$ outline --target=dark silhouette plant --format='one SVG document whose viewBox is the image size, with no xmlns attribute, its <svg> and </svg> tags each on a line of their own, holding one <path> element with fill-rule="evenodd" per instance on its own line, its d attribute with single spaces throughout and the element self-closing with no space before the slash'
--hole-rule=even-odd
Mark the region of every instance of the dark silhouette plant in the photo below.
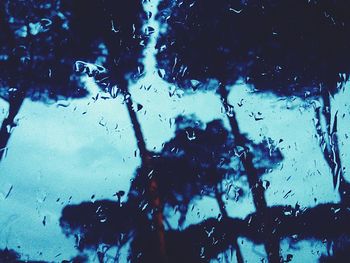
<svg viewBox="0 0 350 263">
<path fill-rule="evenodd" d="M 236 202 L 246 194 L 246 187 L 242 187 L 247 176 L 240 161 L 239 154 L 236 150 L 232 134 L 227 131 L 220 120 L 215 120 L 205 125 L 195 118 L 179 117 L 176 120 L 176 128 L 175 137 L 164 144 L 162 151 L 158 153 L 153 153 L 152 166 L 148 176 L 157 182 L 158 192 L 162 203 L 161 212 L 165 217 L 165 223 L 172 215 L 166 211 L 179 211 L 180 217 L 178 224 L 179 231 L 181 231 L 189 208 L 205 196 L 216 200 L 220 211 L 219 220 L 229 220 L 229 216 L 226 210 L 226 198 Z M 137 170 L 125 203 L 104 200 L 73 205 L 65 207 L 62 213 L 61 224 L 66 234 L 78 237 L 77 245 L 80 250 L 87 249 L 97 249 L 100 244 L 122 247 L 130 241 L 131 247 L 130 257 L 133 262 L 159 262 L 155 249 L 155 237 L 152 228 L 153 223 L 151 219 L 155 212 L 147 197 L 147 178 L 138 176 L 143 168 L 142 164 Z M 264 171 L 272 169 L 276 164 L 282 160 L 282 156 L 277 148 L 273 152 L 254 161 L 261 169 L 260 177 Z M 167 246 L 167 261 L 176 263 L 180 256 L 173 254 L 176 244 L 166 238 L 172 227 L 167 223 L 167 230 L 164 235 Z M 235 238 L 230 245 L 235 248 L 239 260 L 244 261 Z M 266 143 L 252 145 L 257 151 L 264 152 L 268 151 Z M 191 262 L 192 256 L 184 261 Z M 232 195 L 232 187 L 235 191 Z M 196 257 L 201 258 L 199 253 Z M 124 239 L 120 239 L 121 235 Z"/>
<path fill-rule="evenodd" d="M 129 84 L 138 79 L 143 75 L 143 67 L 142 63 L 143 51 L 148 41 L 148 35 L 143 29 L 146 17 L 145 12 L 143 8 L 142 1 L 134 0 L 125 2 L 108 0 L 104 1 L 90 1 L 78 0 L 70 1 L 66 0 L 63 5 L 67 10 L 71 10 L 71 29 L 73 34 L 78 37 L 72 39 L 71 43 L 77 50 L 77 55 L 80 60 L 76 64 L 78 71 L 94 78 L 96 83 L 100 86 L 102 90 L 110 93 L 112 98 L 116 97 L 119 93 L 123 96 L 134 132 L 142 164 L 145 170 L 141 171 L 138 176 L 146 178 L 150 168 L 152 159 L 152 154 L 148 151 L 139 121 L 136 114 L 137 108 L 134 104 L 129 89 Z M 164 239 L 164 235 L 163 216 L 159 208 L 161 201 L 158 196 L 157 182 L 151 179 L 146 182 L 148 199 L 156 212 L 153 216 L 155 227 L 154 231 L 159 236 L 155 239 L 158 246 L 157 255 L 161 258 L 163 262 L 166 262 L 166 251 Z M 86 58 L 85 54 L 91 54 Z"/>
<path fill-rule="evenodd" d="M 250 51 L 257 43 L 251 40 L 257 39 L 265 33 L 259 29 L 264 29 L 263 25 L 257 25 L 250 22 L 249 18 L 259 14 L 254 9 L 246 10 L 241 15 L 243 2 L 239 1 L 220 0 L 215 2 L 210 0 L 198 1 L 174 1 L 162 0 L 159 6 L 160 15 L 158 17 L 159 21 L 164 24 L 164 29 L 161 33 L 158 42 L 157 67 L 164 72 L 164 78 L 169 82 L 173 83 L 182 88 L 198 90 L 215 89 L 219 95 L 229 121 L 236 145 L 242 147 L 246 153 L 241 155 L 242 163 L 247 174 L 255 206 L 258 212 L 263 214 L 267 207 L 262 181 L 259 177 L 259 172 L 253 162 L 254 155 L 249 149 L 246 138 L 240 130 L 233 106 L 228 101 L 229 87 L 237 82 L 244 75 L 250 56 Z M 278 241 L 266 242 L 265 247 L 271 261 L 275 262 L 279 261 Z"/>
<path fill-rule="evenodd" d="M 344 168 L 342 164 L 337 132 L 338 112 L 332 112 L 331 97 L 342 89 L 349 78 L 350 66 L 349 60 L 350 56 L 347 51 L 350 44 L 350 20 L 346 10 L 350 9 L 349 1 L 279 1 L 267 0 L 265 1 L 248 1 L 242 12 L 245 13 L 246 9 L 255 9 L 258 15 L 248 17 L 252 24 L 261 26 L 257 29 L 264 33 L 254 40 L 255 47 L 251 49 L 251 55 L 245 76 L 248 83 L 252 83 L 257 91 L 268 91 L 280 96 L 296 96 L 308 100 L 315 99 L 320 100 L 320 106 L 315 106 L 316 129 L 324 157 L 331 170 L 334 188 L 338 189 L 342 203 L 349 205 L 350 200 L 349 195 L 350 185 L 344 177 Z M 255 36 L 255 30 L 251 34 Z"/>
<path fill-rule="evenodd" d="M 73 67 L 75 60 L 74 54 L 75 50 L 69 44 L 69 40 L 73 37 L 69 29 L 69 13 L 62 10 L 61 1 L 55 0 L 40 2 L 30 0 L 25 2 L 17 0 L 13 1 L 3 0 L 0 5 L 0 87 L 0 97 L 8 102 L 9 106 L 8 113 L 0 128 L 0 160 L 3 156 L 13 128 L 16 124 L 15 118 L 19 111 L 25 98 L 29 98 L 35 101 L 49 102 L 53 100 L 68 98 L 80 98 L 86 96 L 87 92 L 81 84 L 78 77 L 74 74 Z"/>
</svg>

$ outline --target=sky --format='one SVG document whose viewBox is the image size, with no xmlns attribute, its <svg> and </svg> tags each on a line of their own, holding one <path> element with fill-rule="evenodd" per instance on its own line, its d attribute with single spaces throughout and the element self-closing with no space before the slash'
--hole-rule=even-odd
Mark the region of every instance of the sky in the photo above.
<svg viewBox="0 0 350 263">
<path fill-rule="evenodd" d="M 96 199 L 114 199 L 113 194 L 120 190 L 128 191 L 135 169 L 140 163 L 139 156 L 135 155 L 136 143 L 126 108 L 121 98 L 111 99 L 92 99 L 100 92 L 91 79 L 86 79 L 86 86 L 91 95 L 83 99 L 53 102 L 48 104 L 26 100 L 17 117 L 18 123 L 11 136 L 6 157 L 0 164 L 0 241 L 0 248 L 13 248 L 22 254 L 24 258 L 57 262 L 71 257 L 77 254 L 73 238 L 66 238 L 59 226 L 59 219 L 64 206 L 90 200 L 93 194 Z M 229 102 L 234 105 L 241 130 L 257 143 L 266 138 L 270 138 L 277 143 L 284 157 L 282 163 L 264 178 L 272 183 L 266 192 L 267 204 L 299 204 L 303 207 L 311 207 L 317 204 L 329 202 L 336 202 L 340 199 L 332 186 L 332 178 L 328 167 L 322 156 L 315 133 L 313 104 L 296 98 L 278 98 L 272 95 L 253 92 L 251 87 L 239 83 L 231 87 Z M 229 127 L 218 96 L 212 92 L 187 94 L 161 79 L 155 69 L 154 48 L 159 25 L 152 18 L 149 23 L 156 30 L 145 53 L 146 76 L 132 85 L 130 89 L 135 102 L 142 104 L 143 108 L 137 113 L 145 136 L 148 149 L 161 150 L 162 144 L 172 138 L 174 134 L 173 120 L 177 116 L 195 114 L 203 123 L 219 118 Z M 350 144 L 346 132 L 350 130 L 349 84 L 332 99 L 333 115 L 338 109 L 340 147 L 345 168 L 349 167 Z M 293 262 L 303 262 L 306 256 L 309 262 L 317 262 L 320 253 L 326 253 L 325 246 L 315 241 L 304 241 L 294 245 L 300 249 L 290 248 L 290 242 L 282 241 L 282 251 L 293 251 L 294 257 Z M 217 215 L 219 211 L 215 201 L 204 197 L 187 216 L 185 225 L 197 223 L 207 217 Z M 227 209 L 230 215 L 243 218 L 249 213 L 255 211 L 250 196 L 238 202 L 227 202 Z M 255 262 L 264 252 L 262 246 L 256 246 L 247 240 L 240 239 L 244 257 L 250 262 Z M 4 118 L 8 107 L 5 101 L 0 101 L 0 119 Z M 147 9 L 155 13 L 157 0 L 145 3 Z M 253 115 L 261 112 L 263 119 L 257 122 Z M 175 93 L 169 97 L 169 89 Z M 283 197 L 291 190 L 288 198 Z M 152 85 L 149 90 L 142 88 Z"/>
</svg>

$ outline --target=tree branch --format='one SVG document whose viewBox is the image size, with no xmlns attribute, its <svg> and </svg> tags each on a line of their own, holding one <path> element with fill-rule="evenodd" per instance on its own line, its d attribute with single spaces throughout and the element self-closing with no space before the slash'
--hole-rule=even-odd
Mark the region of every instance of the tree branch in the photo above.
<svg viewBox="0 0 350 263">
<path fill-rule="evenodd" d="M 258 244 L 265 243 L 267 239 L 272 241 L 276 238 L 281 239 L 294 236 L 295 241 L 309 239 L 335 239 L 341 236 L 350 235 L 350 229 L 347 224 L 350 220 L 350 208 L 343 208 L 338 204 L 324 204 L 303 211 L 299 209 L 289 206 L 285 207 L 281 206 L 269 207 L 263 217 L 259 214 L 255 213 L 249 215 L 244 219 L 230 218 L 219 220 L 216 218 L 211 218 L 204 221 L 199 224 L 193 225 L 182 231 L 168 231 L 167 236 L 168 249 L 169 257 L 173 260 L 181 260 L 181 262 L 206 262 L 210 259 L 217 257 L 220 253 L 225 252 L 235 241 L 239 237 L 244 237 Z"/>
</svg>

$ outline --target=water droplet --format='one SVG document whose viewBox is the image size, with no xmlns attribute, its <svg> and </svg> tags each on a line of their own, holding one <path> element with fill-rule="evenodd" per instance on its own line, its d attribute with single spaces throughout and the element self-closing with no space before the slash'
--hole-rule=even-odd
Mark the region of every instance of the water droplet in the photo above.
<svg viewBox="0 0 350 263">
<path fill-rule="evenodd" d="M 237 14 L 239 14 L 244 10 L 242 9 L 229 8 L 229 11 L 231 11 Z"/>
<path fill-rule="evenodd" d="M 189 132 L 189 131 L 186 130 L 186 134 L 189 141 L 190 140 L 191 141 L 196 139 L 196 136 L 194 131 Z"/>
<path fill-rule="evenodd" d="M 106 73 L 107 71 L 103 66 L 85 62 L 83 61 L 76 61 L 75 64 L 75 71 L 82 74 L 86 74 L 90 77 L 95 77 L 103 73 Z"/>
<path fill-rule="evenodd" d="M 164 78 L 165 74 L 165 70 L 163 69 L 158 69 L 158 75 L 162 78 Z"/>
</svg>

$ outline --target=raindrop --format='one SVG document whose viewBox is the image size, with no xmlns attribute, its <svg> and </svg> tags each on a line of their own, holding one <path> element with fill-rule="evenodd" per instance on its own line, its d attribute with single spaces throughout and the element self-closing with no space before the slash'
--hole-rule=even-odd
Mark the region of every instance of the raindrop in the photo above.
<svg viewBox="0 0 350 263">
<path fill-rule="evenodd" d="M 143 107 L 143 105 L 138 103 L 137 104 L 137 111 L 140 111 Z"/>
<path fill-rule="evenodd" d="M 41 27 L 44 32 L 47 31 L 52 24 L 52 21 L 50 19 L 44 18 L 40 20 Z"/>
<path fill-rule="evenodd" d="M 107 71 L 103 66 L 85 62 L 83 61 L 76 61 L 75 64 L 75 71 L 79 73 L 86 74 L 90 77 L 95 77 L 101 74 L 102 73 L 106 73 Z"/>
<path fill-rule="evenodd" d="M 147 19 L 150 19 L 152 16 L 152 12 L 148 11 L 147 14 Z"/>
<path fill-rule="evenodd" d="M 193 131 L 189 132 L 186 130 L 187 139 L 190 141 L 197 139 L 196 138 L 195 132 Z"/>
<path fill-rule="evenodd" d="M 165 74 L 165 70 L 163 69 L 158 69 L 158 75 L 162 78 L 164 78 Z"/>
<path fill-rule="evenodd" d="M 234 116 L 234 109 L 233 105 L 231 105 L 227 103 L 226 102 L 224 106 L 225 114 L 226 112 L 227 116 L 232 117 Z"/>
<path fill-rule="evenodd" d="M 141 210 L 143 211 L 147 208 L 148 204 L 149 203 L 145 203 L 142 207 Z"/>
<path fill-rule="evenodd" d="M 197 89 L 200 84 L 201 83 L 197 80 L 194 80 L 194 79 L 190 81 L 191 83 L 192 89 L 195 90 Z"/>
<path fill-rule="evenodd" d="M 110 90 L 110 94 L 112 98 L 116 98 L 117 97 L 119 93 L 119 89 L 117 85 L 113 85 L 115 86 L 112 86 Z"/>
<path fill-rule="evenodd" d="M 200 252 L 200 256 L 201 258 L 205 258 L 204 251 L 205 253 L 205 251 L 204 247 L 201 247 Z"/>
<path fill-rule="evenodd" d="M 29 23 L 29 28 L 30 34 L 34 35 L 34 36 L 40 33 L 41 31 L 41 24 L 39 23 Z"/>
<path fill-rule="evenodd" d="M 96 211 L 97 216 L 100 222 L 103 223 L 107 221 L 107 217 L 106 216 L 103 212 L 103 210 L 101 206 L 99 206 Z"/>
<path fill-rule="evenodd" d="M 153 168 L 148 174 L 148 178 L 150 178 L 151 179 L 154 172 Z"/>
<path fill-rule="evenodd" d="M 24 37 L 23 38 L 27 37 L 28 32 L 27 31 L 27 26 L 23 26 L 21 27 L 15 31 L 15 34 L 20 37 Z"/>
<path fill-rule="evenodd" d="M 235 12 L 233 13 L 239 14 L 244 10 L 242 9 L 241 9 L 237 10 L 239 9 L 229 8 L 229 10 Z"/>
<path fill-rule="evenodd" d="M 57 109 L 59 107 L 65 107 L 63 108 L 69 107 L 71 103 L 68 101 L 61 101 L 57 103 L 56 105 Z"/>
<path fill-rule="evenodd" d="M 166 45 L 162 45 L 159 49 L 160 52 L 164 51 L 166 49 Z"/>
<path fill-rule="evenodd" d="M 7 184 L 3 187 L 2 187 L 1 191 L 0 194 L 1 192 L 1 196 L 3 199 L 7 199 L 10 195 L 11 194 L 13 189 L 13 185 L 11 184 Z"/>
<path fill-rule="evenodd" d="M 111 19 L 111 28 L 112 32 L 117 33 L 120 31 L 116 29 L 114 23 L 113 19 L 112 21 Z"/>
<path fill-rule="evenodd" d="M 121 197 L 125 195 L 125 191 L 121 191 L 123 190 L 119 191 L 112 195 L 115 196 L 116 196 L 120 198 Z"/>
<path fill-rule="evenodd" d="M 155 31 L 155 29 L 153 27 L 149 26 L 148 25 L 145 29 L 145 34 L 148 36 L 154 33 Z"/>
</svg>

